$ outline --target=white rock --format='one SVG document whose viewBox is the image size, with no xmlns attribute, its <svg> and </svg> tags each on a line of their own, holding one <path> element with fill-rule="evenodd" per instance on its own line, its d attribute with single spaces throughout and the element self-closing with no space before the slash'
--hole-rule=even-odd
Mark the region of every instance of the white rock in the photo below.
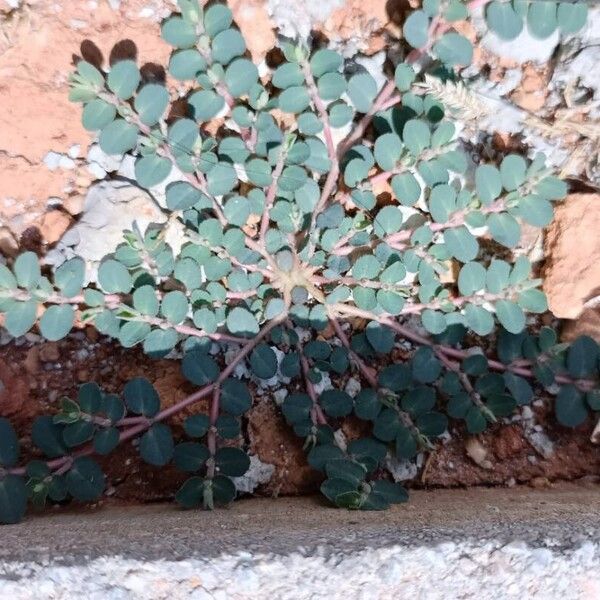
<svg viewBox="0 0 600 600">
<path fill-rule="evenodd" d="M 332 383 L 329 374 L 321 372 L 321 379 L 318 383 L 314 384 L 315 391 L 319 394 L 328 389 L 332 389 Z"/>
<path fill-rule="evenodd" d="M 416 464 L 410 461 L 404 459 L 400 460 L 394 456 L 388 454 L 385 459 L 384 464 L 385 468 L 389 471 L 396 482 L 404 481 L 412 479 L 416 477 L 418 473 L 418 468 Z"/>
<path fill-rule="evenodd" d="M 578 87 L 582 87 L 593 90 L 593 96 L 594 100 L 600 101 L 600 45 L 584 48 L 572 58 L 567 60 L 561 60 L 557 65 L 552 80 L 551 85 L 563 88 L 568 85 L 578 82 Z"/>
<path fill-rule="evenodd" d="M 142 8 L 138 14 L 140 18 L 150 18 L 154 16 L 155 12 L 153 8 L 148 6 L 147 6 L 143 8 Z"/>
<path fill-rule="evenodd" d="M 68 152 L 68 156 L 73 159 L 77 158 L 80 154 L 81 146 L 78 144 L 74 144 L 69 148 Z"/>
<path fill-rule="evenodd" d="M 264 463 L 255 455 L 250 455 L 250 466 L 247 472 L 242 476 L 232 478 L 238 490 L 242 492 L 251 493 L 259 486 L 268 483 L 272 477 L 275 471 L 275 465 Z"/>
<path fill-rule="evenodd" d="M 59 153 L 53 151 L 49 151 L 43 159 L 44 163 L 49 170 L 53 171 L 59 168 L 62 155 Z"/>
<path fill-rule="evenodd" d="M 345 392 L 352 397 L 354 397 L 362 390 L 361 386 L 360 381 L 353 377 L 348 379 L 348 380 L 345 386 Z"/>
<path fill-rule="evenodd" d="M 65 155 L 61 155 L 59 162 L 59 167 L 63 169 L 70 170 L 74 169 L 76 165 L 75 161 L 71 158 L 70 157 Z"/>
<path fill-rule="evenodd" d="M 267 5 L 267 9 L 271 18 L 276 25 L 281 35 L 290 38 L 294 38 L 299 37 L 306 40 L 309 37 L 311 30 L 316 23 L 324 22 L 331 14 L 335 9 L 340 8 L 343 4 L 345 0 L 320 0 L 316 2 L 307 2 L 304 0 L 268 0 Z"/>
<path fill-rule="evenodd" d="M 123 239 L 123 231 L 132 229 L 134 222 L 142 233 L 152 223 L 161 224 L 167 222 L 167 216 L 153 200 L 147 192 L 130 184 L 116 181 L 96 183 L 88 191 L 80 219 L 62 238 L 57 247 L 66 257 L 75 253 L 85 260 L 89 268 L 88 277 L 94 279 L 96 266 L 103 257 L 113 251 Z M 165 238 L 177 254 L 184 242 L 183 226 L 177 221 L 170 221 L 166 233 Z"/>
<path fill-rule="evenodd" d="M 88 169 L 94 164 L 103 169 L 105 173 L 117 171 L 121 162 L 122 157 L 109 155 L 103 152 L 98 144 L 92 144 L 88 150 L 87 161 L 89 164 Z"/>
<path fill-rule="evenodd" d="M 288 390 L 284 388 L 283 388 L 276 390 L 273 392 L 273 396 L 275 403 L 279 406 L 281 406 L 288 395 Z"/>
<path fill-rule="evenodd" d="M 370 56 L 358 56 L 355 58 L 355 62 L 364 68 L 375 80 L 377 84 L 377 88 L 380 89 L 387 83 L 388 78 L 383 71 L 383 66 L 387 56 L 386 51 L 382 51 Z"/>
<path fill-rule="evenodd" d="M 550 59 L 559 42 L 560 34 L 558 29 L 546 39 L 542 40 L 533 37 L 529 32 L 526 25 L 522 32 L 516 39 L 508 41 L 500 38 L 494 33 L 489 31 L 485 34 L 481 42 L 484 48 L 497 55 L 514 61 L 523 64 L 527 62 L 545 63 Z"/>
</svg>

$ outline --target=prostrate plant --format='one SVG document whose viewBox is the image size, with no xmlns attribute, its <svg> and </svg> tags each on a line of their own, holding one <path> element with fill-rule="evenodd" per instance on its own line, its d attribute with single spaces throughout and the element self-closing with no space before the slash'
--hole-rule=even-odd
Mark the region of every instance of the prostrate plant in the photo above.
<svg viewBox="0 0 600 600">
<path fill-rule="evenodd" d="M 102 495 L 106 479 L 92 454 L 109 455 L 120 443 L 137 438 L 141 458 L 158 468 L 171 462 L 192 475 L 175 495 L 185 508 L 229 503 L 236 495 L 235 478 L 244 474 L 251 463 L 239 445 L 240 417 L 251 408 L 253 386 L 280 381 L 289 391 L 281 409 L 297 435 L 304 438 L 310 464 L 327 475 L 321 490 L 335 505 L 350 508 L 381 509 L 406 499 L 404 487 L 384 479 L 382 465 L 388 452 L 406 460 L 427 449 L 449 428 L 449 418 L 464 422 L 468 433 L 478 433 L 532 400 L 536 389 L 555 395 L 555 413 L 561 424 L 575 427 L 600 408 L 598 344 L 585 336 L 570 346 L 558 344 L 553 329 L 526 332 L 526 312 L 543 313 L 548 307 L 526 257 L 507 258 L 520 239 L 520 221 L 542 228 L 552 220 L 552 203 L 565 196 L 566 186 L 545 169 L 542 156 L 529 162 L 517 155 L 506 156 L 499 165 L 479 164 L 471 174 L 468 160 L 455 141 L 455 129 L 434 97 L 413 92 L 416 74 L 410 64 L 431 48 L 448 70 L 465 44 L 446 29 L 466 10 L 460 2 L 428 3 L 406 20 L 405 35 L 419 51 L 396 66 L 393 79 L 381 89 L 367 72 L 346 73 L 343 57 L 324 47 L 310 54 L 303 45 L 283 44 L 284 59 L 266 83 L 261 81 L 226 5 L 214 4 L 204 12 L 194 0 L 178 0 L 181 12 L 163 22 L 162 37 L 175 48 L 169 63 L 169 75 L 188 86 L 186 116 L 172 117 L 170 92 L 158 83 L 144 83 L 136 63 L 121 60 L 106 74 L 82 60 L 72 78 L 71 99 L 83 103 L 83 124 L 98 132 L 101 148 L 109 154 L 134 153 L 136 178 L 144 188 L 159 185 L 176 169 L 183 175 L 166 187 L 167 224 L 125 232 L 123 243 L 98 266 L 97 284 L 83 288 L 86 266 L 79 257 L 66 261 L 48 280 L 33 253 L 20 254 L 10 268 L 0 265 L 0 306 L 8 332 L 19 337 L 35 325 L 48 340 L 62 339 L 76 323 L 89 323 L 127 348 L 140 343 L 150 357 L 164 357 L 176 348 L 183 353 L 182 372 L 199 390 L 162 411 L 159 396 L 147 379 L 137 378 L 126 384 L 121 396 L 103 393 L 95 383 L 82 385 L 77 400 L 64 399 L 60 413 L 35 419 L 31 441 L 49 459 L 18 467 L 18 438 L 8 421 L 0 419 L 0 520 L 11 523 L 22 519 L 28 495 L 35 504 L 65 499 L 92 500 Z M 184 431 L 193 441 L 176 442 L 168 418 L 208 399 L 210 408 L 185 419 Z M 175 218 L 185 225 L 185 242 L 177 255 L 165 241 L 165 230 Z M 348 440 L 338 432 L 342 419 L 353 415 L 363 422 L 361 438 Z M 217 138 L 209 136 L 205 124 L 217 116 L 226 118 Z M 392 195 L 383 202 L 375 191 L 387 182 Z M 440 38 L 415 36 L 424 30 L 444 29 Z M 409 359 L 400 359 L 398 343 L 409 342 Z M 361 390 L 346 386 L 351 373 Z M 494 28 L 496 8 L 487 12 Z M 502 260 L 491 253 L 503 245 Z"/>
</svg>

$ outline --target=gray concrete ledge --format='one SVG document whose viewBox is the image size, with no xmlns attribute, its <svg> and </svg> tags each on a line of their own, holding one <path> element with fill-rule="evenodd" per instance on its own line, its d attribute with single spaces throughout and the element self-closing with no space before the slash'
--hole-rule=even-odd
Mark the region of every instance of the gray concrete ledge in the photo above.
<svg viewBox="0 0 600 600">
<path fill-rule="evenodd" d="M 527 488 L 423 491 L 412 493 L 410 503 L 382 513 L 356 513 L 327 508 L 318 498 L 241 500 L 230 509 L 211 512 L 179 511 L 171 505 L 111 506 L 94 509 L 61 509 L 30 517 L 22 524 L 0 528 L 0 598 L 212 598 L 217 599 L 294 598 L 427 598 L 529 598 L 560 599 L 600 598 L 600 488 L 567 485 L 547 490 L 532 490 Z"/>
</svg>

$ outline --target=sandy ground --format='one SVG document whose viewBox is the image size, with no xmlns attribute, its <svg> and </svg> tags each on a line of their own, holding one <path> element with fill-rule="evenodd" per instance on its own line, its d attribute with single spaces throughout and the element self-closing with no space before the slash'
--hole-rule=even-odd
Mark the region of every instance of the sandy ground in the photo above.
<svg viewBox="0 0 600 600">
<path fill-rule="evenodd" d="M 428 544 L 468 539 L 506 541 L 517 539 L 537 546 L 550 537 L 566 548 L 587 538 L 600 540 L 600 488 L 596 485 L 561 484 L 551 489 L 539 490 L 523 487 L 511 488 L 476 488 L 465 490 L 413 491 L 409 503 L 381 512 L 354 512 L 331 508 L 319 497 L 265 499 L 241 499 L 228 508 L 212 512 L 179 510 L 172 504 L 137 506 L 114 505 L 101 508 L 61 509 L 30 516 L 21 524 L 1 527 L 0 560 L 7 562 L 30 561 L 49 561 L 53 563 L 82 563 L 101 556 L 116 555 L 148 560 L 217 556 L 241 551 L 286 554 L 303 547 L 307 549 L 325 546 L 331 549 L 356 550 L 372 546 Z"/>
<path fill-rule="evenodd" d="M 44 598 L 67 600 L 84 597 L 89 600 L 153 599 L 246 600 L 262 598 L 298 600 L 335 599 L 493 599 L 595 600 L 600 597 L 600 495 L 597 487 L 566 485 L 547 490 L 515 489 L 482 489 L 415 492 L 411 503 L 382 513 L 355 513 L 327 508 L 316 498 L 239 501 L 233 508 L 212 513 L 179 511 L 167 505 L 136 507 L 113 506 L 97 510 L 59 510 L 52 514 L 30 518 L 22 524 L 3 528 L 0 552 L 0 597 L 19 600 Z"/>
</svg>

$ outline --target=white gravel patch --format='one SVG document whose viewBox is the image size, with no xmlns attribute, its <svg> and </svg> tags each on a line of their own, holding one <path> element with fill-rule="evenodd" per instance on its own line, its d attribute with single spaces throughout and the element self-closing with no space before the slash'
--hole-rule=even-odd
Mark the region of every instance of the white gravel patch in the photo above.
<svg viewBox="0 0 600 600">
<path fill-rule="evenodd" d="M 520 541 L 502 545 L 491 542 L 446 542 L 435 546 L 395 546 L 352 553 L 328 553 L 322 548 L 307 556 L 302 550 L 287 556 L 255 555 L 245 552 L 213 559 L 143 561 L 113 557 L 99 558 L 80 566 L 28 563 L 0 563 L 0 597 L 18 600 L 47 598 L 52 599 L 84 598 L 91 600 L 143 599 L 148 600 L 188 598 L 221 600 L 270 599 L 380 599 L 403 598 L 430 600 L 528 598 L 575 600 L 600 598 L 600 549 L 598 543 L 586 542 L 574 549 L 560 549 L 547 546 L 534 548 Z"/>
</svg>

